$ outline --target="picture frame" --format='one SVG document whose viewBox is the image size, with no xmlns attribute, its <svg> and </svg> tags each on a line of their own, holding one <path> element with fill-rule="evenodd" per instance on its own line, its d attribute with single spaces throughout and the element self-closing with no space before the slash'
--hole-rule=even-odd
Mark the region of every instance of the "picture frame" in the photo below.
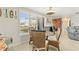
<svg viewBox="0 0 79 59">
<path fill-rule="evenodd" d="M 8 18 L 8 9 L 4 9 L 4 12 L 5 18 Z"/>
<path fill-rule="evenodd" d="M 2 15 L 2 9 L 0 7 L 0 18 Z"/>
<path fill-rule="evenodd" d="M 14 14 L 14 18 L 17 19 L 17 11 L 15 9 Z"/>
<path fill-rule="evenodd" d="M 9 16 L 10 18 L 14 18 L 14 13 L 13 9 L 10 9 L 9 12 Z"/>
</svg>

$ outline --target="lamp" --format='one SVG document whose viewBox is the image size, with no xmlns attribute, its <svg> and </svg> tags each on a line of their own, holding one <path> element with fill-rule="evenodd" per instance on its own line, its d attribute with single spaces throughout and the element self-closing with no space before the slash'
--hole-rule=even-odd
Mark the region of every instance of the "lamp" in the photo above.
<svg viewBox="0 0 79 59">
<path fill-rule="evenodd" d="M 49 9 L 46 14 L 49 15 L 51 15 L 55 13 L 55 10 L 52 9 L 52 7 L 49 7 Z"/>
</svg>

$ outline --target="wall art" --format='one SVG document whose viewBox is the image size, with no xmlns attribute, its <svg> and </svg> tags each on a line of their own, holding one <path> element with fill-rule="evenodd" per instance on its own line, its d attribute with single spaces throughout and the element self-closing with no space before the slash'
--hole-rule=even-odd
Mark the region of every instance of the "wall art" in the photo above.
<svg viewBox="0 0 79 59">
<path fill-rule="evenodd" d="M 12 18 L 14 17 L 14 11 L 11 9 L 9 12 L 9 17 Z"/>
<path fill-rule="evenodd" d="M 14 14 L 16 20 L 17 18 L 17 11 L 15 11 L 15 16 Z"/>
<path fill-rule="evenodd" d="M 2 16 L 2 10 L 0 8 L 0 16 Z"/>
<path fill-rule="evenodd" d="M 5 17 L 8 18 L 8 11 L 9 10 L 5 9 Z"/>
</svg>

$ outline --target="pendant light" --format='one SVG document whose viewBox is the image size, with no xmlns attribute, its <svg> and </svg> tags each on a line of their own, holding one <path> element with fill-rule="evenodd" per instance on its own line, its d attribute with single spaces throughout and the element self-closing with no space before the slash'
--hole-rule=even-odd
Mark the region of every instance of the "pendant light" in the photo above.
<svg viewBox="0 0 79 59">
<path fill-rule="evenodd" d="M 46 14 L 47 15 L 53 15 L 55 12 L 56 11 L 52 9 L 54 8 L 50 7 L 49 8 Z"/>
</svg>

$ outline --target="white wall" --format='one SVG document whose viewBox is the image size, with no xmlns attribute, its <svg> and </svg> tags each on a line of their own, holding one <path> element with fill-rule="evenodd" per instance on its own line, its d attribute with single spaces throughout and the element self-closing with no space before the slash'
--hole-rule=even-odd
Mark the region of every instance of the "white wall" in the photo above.
<svg viewBox="0 0 79 59">
<path fill-rule="evenodd" d="M 66 28 L 67 30 L 67 27 L 69 27 L 69 25 L 70 17 L 63 17 L 62 20 L 62 32 L 66 33 L 67 32 Z"/>
<path fill-rule="evenodd" d="M 18 28 L 19 24 L 18 13 L 18 8 L 6 8 L 9 9 L 7 10 L 12 9 L 17 11 L 17 19 L 13 18 L 10 18 L 8 13 L 8 18 L 5 18 L 5 13 L 4 12 L 5 8 L 1 8 L 3 9 L 2 12 L 3 10 L 2 17 L 0 17 L 0 33 L 4 35 L 5 36 L 14 38 L 13 39 L 13 44 L 11 45 L 16 45 L 20 43 L 19 36 L 19 26 Z"/>
<path fill-rule="evenodd" d="M 79 15 L 74 15 L 72 16 L 71 16 L 70 20 L 71 18 L 71 26 L 79 26 Z"/>
</svg>

